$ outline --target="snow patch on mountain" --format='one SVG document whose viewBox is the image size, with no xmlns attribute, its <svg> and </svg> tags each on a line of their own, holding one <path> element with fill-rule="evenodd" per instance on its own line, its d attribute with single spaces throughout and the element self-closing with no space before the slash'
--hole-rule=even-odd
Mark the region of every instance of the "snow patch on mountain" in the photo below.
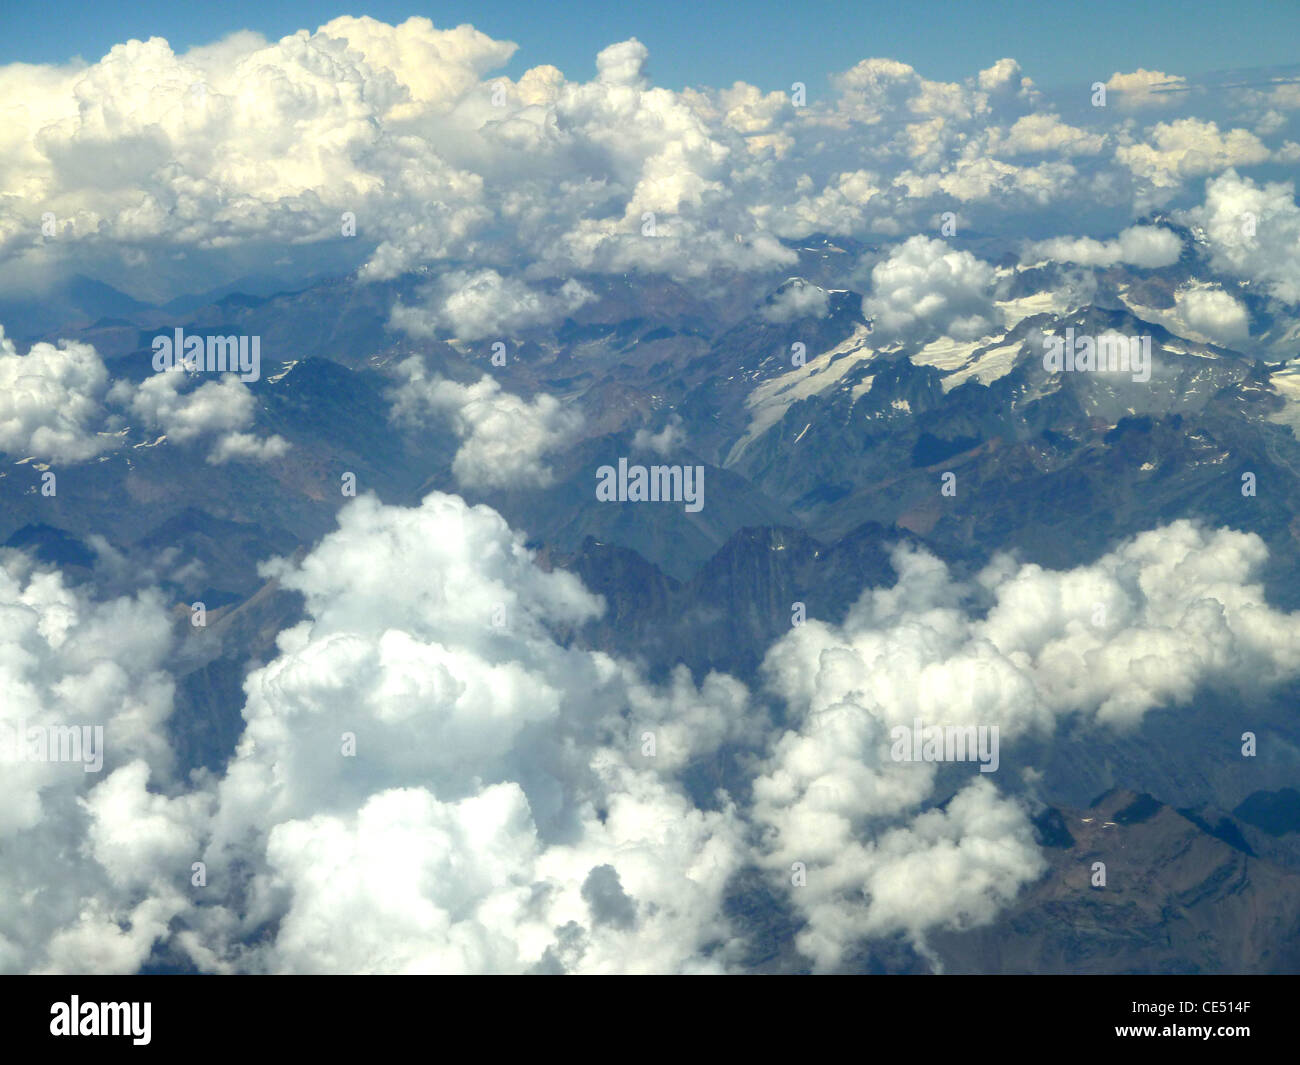
<svg viewBox="0 0 1300 1065">
<path fill-rule="evenodd" d="M 1300 367 L 1292 367 L 1271 373 L 1271 382 L 1277 394 L 1286 401 L 1286 406 L 1274 413 L 1267 416 L 1269 421 L 1289 427 L 1297 438 L 1300 438 Z"/>
<path fill-rule="evenodd" d="M 1074 309 L 1069 299 L 1061 292 L 1049 289 L 1012 299 L 996 301 L 995 305 L 1003 314 L 1005 326 L 1008 330 L 1013 329 L 1022 321 L 1027 318 L 1042 314 L 1065 315 Z"/>
<path fill-rule="evenodd" d="M 979 383 L 986 386 L 1011 372 L 1023 347 L 1022 343 L 1016 342 L 984 349 L 965 365 L 943 378 L 941 382 L 942 389 L 946 393 L 973 377 Z"/>
<path fill-rule="evenodd" d="M 745 401 L 752 414 L 746 432 L 733 446 L 724 463 L 728 467 L 734 464 L 752 442 L 782 420 L 787 410 L 794 403 L 825 392 L 839 383 L 846 374 L 875 357 L 876 351 L 866 345 L 871 332 L 867 326 L 858 324 L 850 336 L 833 348 L 808 361 L 804 366 L 795 368 L 758 386 Z"/>
<path fill-rule="evenodd" d="M 944 372 L 941 385 L 945 394 L 972 377 L 985 386 L 1011 372 L 1022 346 L 1020 342 L 998 343 L 998 338 L 986 337 L 974 342 L 955 340 L 949 337 L 942 337 L 928 344 L 910 358 L 914 365 L 932 366 Z"/>
</svg>

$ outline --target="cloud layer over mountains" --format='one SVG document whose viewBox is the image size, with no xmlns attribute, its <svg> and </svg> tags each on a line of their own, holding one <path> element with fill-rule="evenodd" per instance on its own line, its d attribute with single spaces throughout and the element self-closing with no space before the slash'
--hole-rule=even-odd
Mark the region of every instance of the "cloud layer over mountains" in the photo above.
<svg viewBox="0 0 1300 1065">
<path fill-rule="evenodd" d="M 431 263 L 449 268 L 418 305 L 398 309 L 396 325 L 414 332 L 440 327 L 469 340 L 559 319 L 587 298 L 574 275 L 638 271 L 700 281 L 719 271 L 779 272 L 795 257 L 783 243 L 816 233 L 886 240 L 934 230 L 944 210 L 988 233 L 1010 218 L 1038 231 L 1067 216 L 1091 226 L 1081 237 L 1102 239 L 1149 210 L 1199 199 L 1205 179 L 1232 169 L 1293 164 L 1300 155 L 1300 95 L 1288 84 L 1262 89 L 1212 89 L 1160 72 L 1097 72 L 1109 94 L 1105 107 L 1091 106 L 1092 92 L 1044 96 L 1009 58 L 958 83 L 934 82 L 894 59 L 869 58 L 834 78 L 830 95 L 805 101 L 745 84 L 675 92 L 651 85 L 645 46 L 631 39 L 600 51 L 592 81 L 568 81 L 554 66 L 534 66 L 514 81 L 493 74 L 516 50 L 467 26 L 441 30 L 419 17 L 396 26 L 347 16 L 272 43 L 246 33 L 178 55 L 161 39 L 126 42 L 91 65 L 0 67 L 0 181 L 10 194 L 0 202 L 0 277 L 12 284 L 36 284 L 91 261 L 160 299 L 200 268 L 233 276 L 277 261 L 266 248 L 342 244 L 351 218 L 362 279 L 386 279 Z M 1296 299 L 1281 249 L 1292 246 L 1293 191 L 1234 177 L 1200 208 L 1224 266 L 1271 284 L 1279 298 Z M 1130 233 L 1114 247 L 1075 242 L 1074 261 L 1152 263 L 1172 250 Z M 1251 209 L 1261 218 L 1257 247 L 1230 233 L 1239 211 Z M 1185 89 L 1176 94 L 1151 91 L 1168 83 Z"/>
<path fill-rule="evenodd" d="M 9 971 L 132 971 L 162 947 L 204 970 L 275 972 L 723 971 L 740 967 L 746 944 L 725 906 L 738 874 L 757 867 L 801 919 L 797 947 L 817 969 L 833 970 L 858 941 L 903 933 L 923 951 L 928 930 L 986 923 L 1044 868 L 1024 806 L 995 782 L 1028 769 L 1004 748 L 997 774 L 974 772 L 941 810 L 935 764 L 891 761 L 890 729 L 897 724 L 998 725 L 1005 743 L 1078 713 L 1102 729 L 1131 729 L 1151 707 L 1184 704 L 1202 684 L 1229 684 L 1248 697 L 1300 673 L 1300 617 L 1271 610 L 1256 578 L 1266 552 L 1258 537 L 1178 523 L 1143 534 L 1090 565 L 1058 573 L 1000 558 L 966 585 L 925 552 L 898 549 L 894 586 L 866 591 L 840 627 L 810 619 L 768 650 L 761 692 L 716 673 L 695 684 L 685 669 L 653 685 L 628 661 L 567 645 L 559 631 L 601 614 L 605 605 L 568 573 L 544 571 L 496 512 L 437 492 L 410 509 L 361 497 L 342 510 L 338 527 L 298 563 L 276 562 L 265 571 L 305 597 L 305 619 L 278 635 L 278 655 L 246 677 L 243 739 L 223 775 L 178 780 L 161 725 L 171 709 L 170 626 L 155 595 L 98 603 L 12 552 L 0 568 L 0 668 L 7 725 L 105 724 L 104 772 L 48 763 L 23 766 L 4 777 L 5 900 L 0 916 L 0 966 Z M 734 792 L 692 793 L 682 773 L 723 751 L 747 769 Z M 22 900 L 44 892 L 38 921 Z M 206 884 L 192 884 L 194 862 L 204 862 Z"/>
<path fill-rule="evenodd" d="M 766 648 L 758 684 L 684 668 L 652 681 L 641 664 L 585 647 L 572 634 L 607 608 L 575 575 L 549 567 L 497 511 L 436 491 L 409 508 L 362 496 L 343 505 L 335 531 L 261 573 L 302 596 L 303 614 L 243 679 L 243 736 L 226 767 L 186 774 L 165 737 L 174 702 L 173 621 L 158 591 L 106 599 L 16 551 L 0 550 L 0 724 L 10 728 L 104 727 L 103 771 L 50 762 L 6 763 L 0 791 L 0 971 L 133 971 L 164 958 L 210 972 L 715 972 L 742 969 L 750 945 L 728 902 L 757 876 L 794 916 L 802 961 L 831 972 L 863 941 L 901 937 L 923 955 L 932 932 L 988 923 L 1046 869 L 1021 792 L 1016 740 L 1048 736 L 1066 720 L 1111 736 L 1141 728 L 1144 715 L 1220 684 L 1253 699 L 1300 675 L 1300 619 L 1265 602 L 1261 538 L 1176 520 L 1115 545 L 1094 563 L 1056 572 L 1001 555 L 968 581 L 922 550 L 894 550 L 895 583 L 865 590 L 840 624 L 812 617 Z M 754 315 L 766 331 L 830 315 L 845 291 L 785 278 L 805 237 L 859 238 L 875 246 L 844 264 L 881 342 L 976 341 L 999 329 L 1014 270 L 1061 263 L 1071 272 L 1175 267 L 1190 252 L 1220 276 L 1175 292 L 1176 320 L 1219 344 L 1242 342 L 1260 305 L 1300 303 L 1300 208 L 1278 168 L 1300 161 L 1300 96 L 1294 85 L 1211 91 L 1163 71 L 1098 72 L 1108 104 L 1046 96 L 1007 58 L 957 84 L 931 81 L 900 61 L 869 58 L 834 78 L 831 96 L 803 101 L 748 85 L 669 92 L 650 83 L 647 50 L 634 39 L 601 50 L 589 82 L 537 65 L 514 80 L 494 76 L 515 50 L 471 28 L 342 18 L 272 43 L 247 33 L 177 56 L 164 40 L 128 41 L 93 65 L 0 67 L 0 287 L 9 295 L 96 270 L 158 301 L 260 268 L 291 280 L 303 249 L 342 254 L 360 285 L 407 284 L 380 315 L 404 338 L 479 343 L 556 325 L 597 301 L 600 275 L 659 274 L 709 293 L 741 273 L 777 283 Z M 125 446 L 130 426 L 215 463 L 276 460 L 290 445 L 258 430 L 258 394 L 232 375 L 197 383 L 182 373 L 123 374 L 84 341 L 15 343 L 0 330 L 0 452 L 40 463 L 88 463 Z M 397 429 L 439 424 L 456 435 L 450 473 L 464 492 L 552 484 L 549 461 L 598 417 L 551 395 L 507 392 L 494 377 L 451 379 L 404 351 L 386 397 Z M 891 759 L 891 728 L 925 724 L 997 727 L 1006 746 L 995 774 Z M 628 435 L 637 451 L 679 453 L 697 427 L 656 408 L 655 426 Z M 1016 233 L 991 253 L 940 239 L 945 215 L 964 231 Z"/>
<path fill-rule="evenodd" d="M 81 342 L 36 343 L 21 355 L 0 324 L 0 450 L 13 456 L 63 464 L 82 462 L 124 445 L 117 431 L 126 420 L 166 436 L 175 444 L 186 445 L 199 441 L 215 441 L 207 461 L 218 464 L 234 457 L 256 462 L 276 458 L 286 452 L 288 444 L 278 436 L 260 438 L 246 431 L 255 421 L 256 405 L 250 389 L 232 373 L 198 385 L 183 371 L 166 371 L 152 375 L 137 385 L 121 378 L 110 385 L 109 371 L 93 346 Z"/>
<path fill-rule="evenodd" d="M 568 81 L 555 67 L 535 66 L 514 81 L 494 75 L 516 49 L 466 26 L 444 30 L 419 17 L 395 26 L 345 17 L 271 44 L 248 32 L 177 56 L 163 39 L 126 42 L 92 65 L 0 67 L 6 122 L 0 125 L 0 289 L 18 295 L 74 273 L 96 273 L 157 300 L 259 269 L 296 281 L 294 249 L 333 249 L 364 283 L 433 271 L 388 307 L 388 329 L 419 342 L 444 337 L 478 345 L 553 326 L 597 300 L 592 278 L 636 272 L 679 279 L 707 294 L 742 271 L 774 289 L 798 258 L 788 243 L 817 234 L 864 239 L 883 246 L 844 266 L 880 341 L 975 340 L 998 331 L 1004 271 L 941 235 L 941 227 L 1025 236 L 1002 243 L 1026 267 L 1048 260 L 1088 270 L 1168 267 L 1190 251 L 1171 228 L 1138 220 L 1155 207 L 1198 234 L 1194 253 L 1227 284 L 1179 291 L 1177 320 L 1212 342 L 1245 347 L 1260 309 L 1243 302 L 1244 291 L 1265 301 L 1264 315 L 1293 315 L 1300 298 L 1300 213 L 1293 184 L 1275 179 L 1300 157 L 1300 95 L 1292 85 L 1220 90 L 1156 71 L 1102 72 L 1107 105 L 1092 106 L 1093 93 L 1044 95 L 1007 58 L 959 83 L 932 82 L 897 60 L 867 59 L 832 79 L 830 95 L 805 101 L 748 85 L 674 92 L 651 85 L 644 45 L 627 40 L 600 51 L 592 81 Z M 246 385 L 158 376 L 139 384 L 111 379 L 102 359 L 87 343 L 16 345 L 0 338 L 0 450 L 46 463 L 86 462 L 122 445 L 118 432 L 127 424 L 202 450 L 208 462 L 265 461 L 284 455 L 286 442 L 255 433 L 256 406 Z M 581 417 L 547 397 L 516 398 L 492 386 L 426 382 L 411 362 L 394 402 L 399 421 L 444 414 L 464 440 L 455 470 L 462 486 L 497 487 L 547 479 L 544 452 L 573 432 Z M 782 287 L 760 313 L 775 324 L 828 314 L 828 292 L 802 283 Z M 519 432 L 503 446 L 501 425 Z"/>
</svg>

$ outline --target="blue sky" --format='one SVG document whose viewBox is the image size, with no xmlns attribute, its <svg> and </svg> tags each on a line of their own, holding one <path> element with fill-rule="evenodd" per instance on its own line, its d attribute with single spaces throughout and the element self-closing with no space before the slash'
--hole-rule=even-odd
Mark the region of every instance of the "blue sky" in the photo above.
<svg viewBox="0 0 1300 1065">
<path fill-rule="evenodd" d="M 635 36 L 650 48 L 654 83 L 671 88 L 693 85 L 722 86 L 742 79 L 770 91 L 802 80 L 815 92 L 829 73 L 845 69 L 866 56 L 886 56 L 907 62 L 928 78 L 961 79 L 1009 54 L 1042 88 L 1104 79 L 1117 70 L 1156 69 L 1184 75 L 1297 62 L 1300 37 L 1300 5 L 1290 0 L 1233 0 L 1135 3 L 1104 0 L 1066 6 L 1019 0 L 995 3 L 881 2 L 836 3 L 819 0 L 752 0 L 743 4 L 669 0 L 635 6 L 583 0 L 555 5 L 521 1 L 428 3 L 376 0 L 361 4 L 265 0 L 196 5 L 150 0 L 118 5 L 91 0 L 56 1 L 38 6 L 4 5 L 0 13 L 0 62 L 60 62 L 76 56 L 95 61 L 113 44 L 132 37 L 164 36 L 176 50 L 211 42 L 237 29 L 252 29 L 274 39 L 300 28 L 312 28 L 340 14 L 367 14 L 393 24 L 421 14 L 443 27 L 469 22 L 495 38 L 516 41 L 521 48 L 505 72 L 513 75 L 543 62 L 559 66 L 569 78 L 587 79 L 594 71 L 594 54 L 609 43 Z"/>
</svg>

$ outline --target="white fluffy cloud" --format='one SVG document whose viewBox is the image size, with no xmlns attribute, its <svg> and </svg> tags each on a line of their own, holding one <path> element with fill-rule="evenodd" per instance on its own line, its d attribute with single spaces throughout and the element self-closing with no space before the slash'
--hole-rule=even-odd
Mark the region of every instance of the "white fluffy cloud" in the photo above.
<svg viewBox="0 0 1300 1065">
<path fill-rule="evenodd" d="M 1214 341 L 1229 345 L 1247 338 L 1249 334 L 1249 316 L 1245 305 L 1228 293 L 1219 288 L 1194 288 L 1176 293 L 1176 312 L 1190 328 Z"/>
<path fill-rule="evenodd" d="M 550 632 L 598 616 L 603 605 L 567 573 L 543 571 L 496 512 L 435 493 L 417 508 L 385 507 L 365 496 L 343 509 L 339 527 L 299 563 L 276 563 L 267 570 L 306 598 L 307 620 L 280 634 L 278 657 L 247 678 L 244 739 L 219 784 L 200 777 L 179 788 L 161 726 L 171 709 L 171 682 L 161 667 L 171 648 L 168 620 L 155 596 L 93 604 L 11 552 L 0 567 L 0 670 L 8 692 L 0 722 L 103 724 L 106 736 L 103 771 L 46 763 L 6 766 L 0 832 L 12 861 L 1 871 L 0 970 L 133 972 L 168 935 L 204 969 L 277 972 L 716 971 L 732 964 L 723 890 L 745 854 L 743 825 L 725 795 L 713 809 L 698 809 L 675 780 L 676 771 L 727 743 L 758 735 L 744 687 L 722 675 L 695 684 L 684 668 L 653 687 L 632 666 L 599 653 L 566 649 Z M 207 885 L 190 886 L 192 862 L 206 862 Z M 276 932 L 244 942 L 270 921 Z M 40 892 L 39 914 L 25 902 Z"/>
<path fill-rule="evenodd" d="M 1117 106 L 1123 109 L 1132 110 L 1147 108 L 1168 108 L 1176 105 L 1178 98 L 1177 93 L 1173 91 L 1186 86 L 1186 78 L 1140 68 L 1132 73 L 1115 72 L 1104 84 L 1108 94 L 1108 101 L 1113 98 Z"/>
<path fill-rule="evenodd" d="M 217 437 L 208 461 L 218 463 L 231 460 L 266 461 L 284 455 L 289 445 L 278 435 L 263 439 L 244 431 L 253 424 L 256 406 L 253 394 L 236 375 L 224 375 L 183 392 L 188 375 L 176 371 L 155 374 L 136 385 L 124 379 L 111 383 L 106 367 L 92 345 L 65 341 L 58 346 L 39 342 L 22 356 L 0 328 L 0 449 L 12 455 L 65 464 L 79 463 L 123 445 L 123 436 L 105 430 L 128 418 L 144 429 L 162 432 L 181 446 L 206 437 Z"/>
<path fill-rule="evenodd" d="M 827 290 L 799 279 L 793 279 L 783 286 L 760 311 L 761 317 L 775 324 L 782 324 L 809 317 L 818 318 L 825 317 L 829 310 L 829 294 Z"/>
<path fill-rule="evenodd" d="M 1268 183 L 1261 185 L 1232 171 L 1207 182 L 1204 204 L 1182 213 L 1181 217 L 1190 224 L 1202 228 L 1210 249 L 1212 266 L 1231 275 L 1255 282 L 1277 299 L 1290 303 L 1300 303 L 1300 209 L 1296 204 L 1294 185 L 1290 183 Z"/>
<path fill-rule="evenodd" d="M 956 339 L 975 339 L 988 333 L 995 323 L 992 299 L 994 268 L 966 251 L 955 250 L 942 240 L 917 235 L 895 248 L 888 258 L 874 266 L 871 273 L 871 291 L 863 302 L 863 314 L 874 319 L 874 329 L 883 337 L 907 337 L 925 330 L 934 335 L 946 334 Z"/>
<path fill-rule="evenodd" d="M 1013 155 L 1058 153 L 1064 156 L 1081 155 L 1094 155 L 1101 151 L 1105 143 L 1104 137 L 1064 123 L 1057 115 L 1050 113 L 1033 113 L 1018 118 L 1004 134 L 994 138 L 993 148 L 1001 154 Z"/>
<path fill-rule="evenodd" d="M 1151 143 L 1137 143 L 1116 148 L 1116 158 L 1156 190 L 1177 189 L 1188 178 L 1224 170 L 1228 168 L 1265 162 L 1270 156 L 1269 149 L 1249 130 L 1238 128 L 1221 132 L 1215 122 L 1186 118 L 1168 123 L 1159 123 L 1148 132 Z"/>
<path fill-rule="evenodd" d="M 364 496 L 342 512 L 339 527 L 300 564 L 274 567 L 283 584 L 305 595 L 309 620 L 280 635 L 280 657 L 248 677 L 245 736 L 222 784 L 208 859 L 211 869 L 249 869 L 240 891 L 254 904 L 236 920 L 225 908 L 199 915 L 211 963 L 270 971 L 509 972 L 535 968 L 598 972 L 696 970 L 726 966 L 726 951 L 705 958 L 706 944 L 727 939 L 721 904 L 724 885 L 743 855 L 741 826 L 727 802 L 711 813 L 696 808 L 673 781 L 672 768 L 745 731 L 745 689 L 727 678 L 710 678 L 698 689 L 682 670 L 665 690 L 647 687 L 630 668 L 601 654 L 563 649 L 549 630 L 593 617 L 602 605 L 568 574 L 542 572 L 496 512 L 435 493 L 414 509 L 384 507 Z M 226 929 L 242 935 L 269 919 L 278 931 L 250 953 L 217 943 Z M 356 757 L 341 753 L 348 733 L 356 737 Z M 646 732 L 654 734 L 658 750 L 645 757 Z"/>
<path fill-rule="evenodd" d="M 215 444 L 208 461 L 216 466 L 233 460 L 260 463 L 269 462 L 286 454 L 289 449 L 289 443 L 276 434 L 266 438 L 259 438 L 254 434 L 243 432 L 229 432 L 222 435 Z"/>
<path fill-rule="evenodd" d="M 756 205 L 750 209 L 752 217 L 780 237 L 798 238 L 813 232 L 822 232 L 834 235 L 850 234 L 866 229 L 871 215 L 867 212 L 871 201 L 880 197 L 884 191 L 877 175 L 864 169 L 836 174 L 820 191 L 814 192 L 813 180 L 805 174 L 797 182 L 794 191 L 797 195 L 792 202 Z"/>
<path fill-rule="evenodd" d="M 547 452 L 572 443 L 582 424 L 581 413 L 542 393 L 529 401 L 506 391 L 488 374 L 472 385 L 463 385 L 445 378 L 427 377 L 419 358 L 411 358 L 399 366 L 403 381 L 393 391 L 393 418 L 401 424 L 418 425 L 431 414 L 449 418 L 462 443 L 453 460 L 452 472 L 463 486 L 480 488 L 543 487 L 551 483 L 552 475 L 543 460 Z"/>
<path fill-rule="evenodd" d="M 1026 249 L 1022 257 L 1027 262 L 1048 259 L 1098 267 L 1107 267 L 1123 263 L 1145 268 L 1157 268 L 1177 262 L 1182 251 L 1182 241 L 1173 231 L 1159 226 L 1134 226 L 1121 231 L 1115 239 L 1101 241 L 1090 238 L 1061 237 L 1032 243 Z"/>
<path fill-rule="evenodd" d="M 441 329 L 458 339 L 472 341 L 490 337 L 508 337 L 520 330 L 553 325 L 594 298 L 592 292 L 571 278 L 552 293 L 534 288 L 516 279 L 504 277 L 495 270 L 489 269 L 473 274 L 454 272 L 442 277 L 436 293 L 429 293 L 433 307 L 397 305 L 392 311 L 391 326 L 421 338 L 432 335 Z"/>
<path fill-rule="evenodd" d="M 31 457 L 63 463 L 82 461 L 110 448 L 112 441 L 96 434 L 102 423 L 101 402 L 109 377 L 101 359 L 90 345 L 66 342 L 58 347 L 42 342 L 21 356 L 0 326 L 0 449 L 16 457 Z"/>
<path fill-rule="evenodd" d="M 816 234 L 902 236 L 954 200 L 983 206 L 984 226 L 1072 199 L 1085 215 L 1096 205 L 1146 207 L 1174 196 L 1193 177 L 1289 156 L 1288 96 L 1227 97 L 1233 128 L 1180 112 L 1204 101 L 1197 95 L 1153 91 L 1185 82 L 1159 72 L 1115 73 L 1108 82 L 1117 107 L 1090 109 L 1087 121 L 1067 125 L 1008 57 L 960 82 L 930 81 L 895 59 L 871 58 L 832 78 L 833 92 L 796 108 L 787 93 L 764 93 L 750 84 L 673 92 L 651 84 L 647 48 L 634 39 L 601 50 L 592 81 L 569 81 L 555 66 L 534 66 L 514 80 L 494 75 L 516 49 L 467 26 L 441 30 L 422 17 L 392 27 L 374 19 L 342 17 L 271 43 L 247 32 L 179 55 L 161 38 L 120 44 L 95 64 L 0 67 L 0 91 L 16 101 L 0 134 L 0 181 L 17 194 L 0 206 L 0 277 L 28 278 L 72 270 L 79 252 L 130 265 L 141 294 L 173 295 L 178 265 L 195 288 L 221 252 L 244 249 L 236 277 L 262 248 L 325 242 L 369 281 L 453 263 L 462 282 L 409 321 L 482 337 L 566 313 L 552 288 L 579 274 L 659 273 L 699 280 L 720 271 L 786 271 L 798 257 L 779 242 Z M 1132 125 L 1134 107 L 1161 107 L 1165 119 L 1140 135 Z M 344 240 L 346 215 L 356 220 L 355 252 Z M 503 308 L 499 321 L 485 312 L 494 300 Z M 506 263 L 519 265 L 519 277 L 504 277 Z"/>
<path fill-rule="evenodd" d="M 1257 536 L 1179 522 L 1129 540 L 1091 565 L 1057 573 L 999 557 L 968 587 L 953 581 L 943 564 L 927 554 L 901 549 L 895 553 L 896 586 L 864 593 L 841 627 L 810 620 L 773 645 L 763 665 L 772 689 L 789 709 L 789 728 L 777 739 L 754 786 L 756 823 L 765 827 L 765 865 L 784 876 L 796 861 L 807 866 L 807 883 L 791 895 L 808 922 L 797 943 L 821 968 L 833 968 L 858 938 L 903 932 L 924 948 L 925 929 L 962 928 L 987 920 L 1043 868 L 1025 812 L 981 777 L 960 789 L 945 811 L 916 812 L 934 789 L 936 764 L 891 762 L 891 729 L 897 726 L 998 726 L 1003 744 L 1032 730 L 1051 731 L 1057 718 L 1078 712 L 1109 728 L 1132 729 L 1152 707 L 1186 704 L 1200 685 L 1214 683 L 1241 694 L 1257 692 L 1300 672 L 1300 614 L 1282 614 L 1267 607 L 1257 575 L 1267 551 Z M 1000 772 L 1011 769 L 1004 749 Z"/>
<path fill-rule="evenodd" d="M 968 87 L 925 79 L 906 63 L 886 58 L 870 58 L 862 61 L 832 80 L 840 93 L 839 106 L 841 111 L 869 124 L 879 123 L 898 111 L 911 116 L 969 117 L 988 110 L 987 96 Z M 985 74 L 998 82 L 998 72 L 991 67 Z"/>
<path fill-rule="evenodd" d="M 155 594 L 98 603 L 66 585 L 58 574 L 37 570 L 18 552 L 0 551 L 0 730 L 4 736 L 0 783 L 0 914 L 0 972 L 116 973 L 136 971 L 189 902 L 190 864 L 199 857 L 207 797 L 177 792 L 163 726 L 171 710 L 172 682 L 165 669 L 171 644 L 169 619 Z M 31 743 L 43 733 L 54 752 L 56 729 L 79 729 L 79 761 L 29 760 L 40 749 Z M 87 773 L 94 736 L 94 728 L 102 729 L 101 766 Z M 23 740 L 29 758 L 19 761 L 13 744 Z"/>
<path fill-rule="evenodd" d="M 936 807 L 937 765 L 891 761 L 891 728 L 914 723 L 1000 727 L 1002 773 L 1016 770 L 1006 744 L 1076 713 L 1102 727 L 1133 728 L 1152 707 L 1184 704 L 1206 683 L 1249 696 L 1300 674 L 1300 617 L 1271 610 L 1257 578 L 1266 551 L 1257 536 L 1179 523 L 1135 537 L 1092 564 L 1056 573 L 1001 557 L 965 585 L 925 552 L 896 551 L 897 584 L 865 592 L 839 627 L 811 619 L 772 646 L 762 670 L 785 725 L 773 731 L 742 684 L 716 673 L 697 684 L 684 668 L 652 685 L 630 664 L 559 637 L 603 610 L 571 574 L 543 569 L 495 511 L 435 492 L 416 508 L 389 507 L 363 496 L 340 511 L 339 527 L 299 561 L 268 564 L 265 573 L 305 597 L 305 619 L 279 635 L 277 656 L 247 676 L 244 735 L 222 779 L 176 780 L 162 725 L 170 711 L 169 623 L 156 596 L 95 603 L 12 552 L 0 562 L 0 667 L 7 693 L 4 722 L 105 725 L 103 772 L 37 762 L 6 771 L 0 829 L 8 854 L 0 919 L 0 967 L 8 971 L 133 971 L 163 942 L 209 971 L 314 972 L 722 971 L 735 967 L 745 946 L 725 915 L 731 877 L 755 862 L 786 890 L 803 924 L 795 943 L 818 969 L 833 970 L 859 941 L 904 934 L 924 953 L 929 931 L 987 923 L 1045 868 L 1024 808 L 975 771 Z M 728 744 L 755 750 L 751 806 L 721 792 L 701 806 L 684 791 L 678 773 Z M 190 887 L 191 863 L 206 863 L 207 887 Z M 806 866 L 806 884 L 790 884 L 793 863 Z M 16 902 L 41 890 L 40 912 Z"/>
<path fill-rule="evenodd" d="M 134 388 L 122 381 L 114 387 L 112 397 L 121 402 L 149 428 L 161 432 L 177 444 L 186 444 L 203 437 L 218 437 L 208 460 L 216 465 L 234 458 L 252 461 L 263 461 L 281 457 L 288 449 L 288 443 L 278 436 L 262 439 L 242 431 L 253 423 L 256 403 L 252 391 L 235 374 L 223 374 L 217 380 L 207 381 L 187 392 L 181 392 L 187 376 L 179 371 L 165 371 L 153 375 Z"/>
<path fill-rule="evenodd" d="M 640 450 L 650 450 L 666 458 L 686 446 L 687 435 L 680 415 L 673 413 L 660 431 L 656 434 L 645 428 L 637 430 L 633 439 L 633 447 Z"/>
</svg>

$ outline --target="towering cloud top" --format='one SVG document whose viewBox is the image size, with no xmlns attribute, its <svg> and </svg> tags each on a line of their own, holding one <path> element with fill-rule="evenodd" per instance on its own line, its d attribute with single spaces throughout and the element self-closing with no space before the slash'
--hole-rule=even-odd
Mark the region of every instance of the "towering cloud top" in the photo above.
<svg viewBox="0 0 1300 1065">
<path fill-rule="evenodd" d="M 1300 158 L 1299 99 L 1289 86 L 1206 91 L 1161 72 L 1098 73 L 1109 95 L 1105 106 L 1091 106 L 1087 88 L 1046 96 L 1007 58 L 959 83 L 932 82 L 898 60 L 869 58 L 834 78 L 830 97 L 761 91 L 750 84 L 675 92 L 652 86 L 646 46 L 632 38 L 597 54 L 593 81 L 569 81 L 552 66 L 535 66 L 515 80 L 493 75 L 517 50 L 468 26 L 441 30 L 422 17 L 392 27 L 373 19 L 344 17 L 271 43 L 246 32 L 179 55 L 161 38 L 123 43 L 92 65 L 0 68 L 0 97 L 8 101 L 0 137 L 0 181 L 11 193 L 0 205 L 0 283 L 29 285 L 76 269 L 120 276 L 125 263 L 137 295 L 160 298 L 265 264 L 267 246 L 285 248 L 285 277 L 308 268 L 292 249 L 316 245 L 369 280 L 389 278 L 422 265 L 455 262 L 470 286 L 488 270 L 519 274 L 510 284 L 634 270 L 695 279 L 714 271 L 775 271 L 790 266 L 794 254 L 780 243 L 817 233 L 877 238 L 934 230 L 935 213 L 952 208 L 988 231 L 1010 217 L 1036 228 L 1069 215 L 1104 237 L 1138 214 L 1198 195 L 1205 176 Z M 455 300 L 447 294 L 438 313 L 455 316 Z"/>
</svg>

